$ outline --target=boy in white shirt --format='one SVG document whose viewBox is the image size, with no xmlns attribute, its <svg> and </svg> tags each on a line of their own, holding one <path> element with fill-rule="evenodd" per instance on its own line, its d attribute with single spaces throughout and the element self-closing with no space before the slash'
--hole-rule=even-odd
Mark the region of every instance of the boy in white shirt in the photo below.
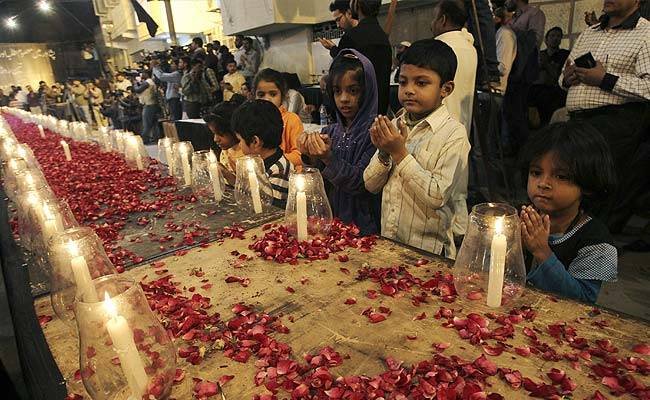
<svg viewBox="0 0 650 400">
<path fill-rule="evenodd" d="M 470 146 L 464 126 L 450 116 L 442 101 L 453 92 L 457 61 L 454 51 L 443 42 L 433 39 L 425 39 L 414 43 L 403 56 L 400 68 L 399 87 L 399 101 L 404 106 L 392 123 L 386 116 L 378 116 L 370 130 L 371 140 L 378 149 L 364 173 L 365 188 L 374 194 L 383 189 L 381 224 L 381 234 L 386 237 L 434 253 L 455 259 L 456 251 L 453 239 L 452 222 L 455 211 L 453 199 L 462 189 L 463 175 L 466 171 Z"/>
</svg>

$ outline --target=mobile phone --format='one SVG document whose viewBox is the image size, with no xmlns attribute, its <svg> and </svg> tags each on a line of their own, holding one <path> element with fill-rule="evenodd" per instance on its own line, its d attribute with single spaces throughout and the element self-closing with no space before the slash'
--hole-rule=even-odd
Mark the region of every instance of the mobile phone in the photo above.
<svg viewBox="0 0 650 400">
<path fill-rule="evenodd" d="M 581 68 L 586 68 L 588 69 L 593 68 L 596 66 L 596 62 L 594 58 L 590 52 L 587 53 L 579 57 L 574 60 L 575 65 Z"/>
</svg>

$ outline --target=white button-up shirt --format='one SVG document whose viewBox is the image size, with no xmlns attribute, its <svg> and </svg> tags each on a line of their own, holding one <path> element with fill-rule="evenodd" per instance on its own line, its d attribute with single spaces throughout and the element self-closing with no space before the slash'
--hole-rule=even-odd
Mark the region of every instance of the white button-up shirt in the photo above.
<svg viewBox="0 0 650 400">
<path fill-rule="evenodd" d="M 611 92 L 598 87 L 579 83 L 572 86 L 568 89 L 566 105 L 569 111 L 587 110 L 612 105 L 619 105 L 631 102 L 641 102 L 650 100 L 650 22 L 640 16 L 632 27 L 636 14 L 624 22 L 619 28 L 604 29 L 599 25 L 595 25 L 583 31 L 574 46 L 569 57 L 571 61 L 591 51 L 593 58 L 602 62 L 607 73 L 617 76 L 617 81 Z M 558 77 L 561 86 L 564 79 L 564 72 Z"/>
<path fill-rule="evenodd" d="M 446 257 L 455 258 L 456 253 L 451 226 L 455 210 L 453 198 L 461 190 L 462 174 L 466 172 L 470 146 L 465 129 L 462 124 L 451 117 L 444 104 L 411 129 L 407 138 L 406 145 L 409 155 L 397 165 L 385 165 L 378 159 L 378 152 L 374 155 L 364 173 L 365 188 L 373 193 L 377 193 L 383 189 L 381 224 L 381 232 L 382 236 L 440 255 L 444 248 Z M 397 117 L 404 119 L 404 115 Z"/>
</svg>

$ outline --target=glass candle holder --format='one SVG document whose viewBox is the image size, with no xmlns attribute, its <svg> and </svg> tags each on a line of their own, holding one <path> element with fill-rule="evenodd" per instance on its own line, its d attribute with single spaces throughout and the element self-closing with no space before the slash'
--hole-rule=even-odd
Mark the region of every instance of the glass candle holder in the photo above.
<svg viewBox="0 0 650 400">
<path fill-rule="evenodd" d="M 39 226 L 40 220 L 36 220 L 31 216 L 40 215 L 42 208 L 43 201 L 48 200 L 52 202 L 56 200 L 54 193 L 50 190 L 49 186 L 41 185 L 40 187 L 24 192 L 20 193 L 16 199 L 17 210 L 18 232 L 21 244 L 27 251 L 33 251 L 38 239 Z"/>
<path fill-rule="evenodd" d="M 300 241 L 305 241 L 311 236 L 322 236 L 327 234 L 331 225 L 332 219 L 332 211 L 326 194 L 322 177 L 318 169 L 305 167 L 301 172 L 295 172 L 290 175 L 289 182 L 289 190 L 285 215 L 285 223 L 290 232 Z"/>
<path fill-rule="evenodd" d="M 57 125 L 58 130 L 57 130 L 59 134 L 66 137 L 70 137 L 71 135 L 69 129 L 69 122 L 66 120 L 59 120 Z"/>
<path fill-rule="evenodd" d="M 125 154 L 124 153 L 126 145 L 126 137 L 131 135 L 129 134 L 131 133 L 121 130 L 115 130 L 113 131 L 112 142 L 112 147 L 119 153 Z"/>
<path fill-rule="evenodd" d="M 473 207 L 468 228 L 461 247 L 454 264 L 456 289 L 460 295 L 470 299 L 484 302 L 490 307 L 510 306 L 516 299 L 522 295 L 525 285 L 526 273 L 521 242 L 520 221 L 516 209 L 509 205 L 498 203 L 483 203 Z"/>
<path fill-rule="evenodd" d="M 7 195 L 11 200 L 15 201 L 20 194 L 43 186 L 47 186 L 47 182 L 40 169 L 37 169 L 28 167 L 28 168 L 20 170 L 12 177 L 11 176 L 7 176 L 5 189 L 7 190 Z"/>
<path fill-rule="evenodd" d="M 36 228 L 36 235 L 41 240 L 35 240 L 34 243 L 33 251 L 37 257 L 47 260 L 47 248 L 50 240 L 55 236 L 61 235 L 67 229 L 77 227 L 78 224 L 68 205 L 65 201 L 50 198 L 46 198 L 41 201 L 40 207 L 33 207 L 29 216 L 29 225 Z"/>
<path fill-rule="evenodd" d="M 173 166 L 172 168 L 174 158 L 173 155 L 173 142 L 172 138 L 166 137 L 158 140 L 158 160 L 163 164 L 167 166 L 169 175 L 172 175 L 173 171 Z"/>
<path fill-rule="evenodd" d="M 100 146 L 103 152 L 110 152 L 114 151 L 112 137 L 110 132 L 107 128 L 103 127 L 102 127 L 99 134 Z"/>
<path fill-rule="evenodd" d="M 14 148 L 18 144 L 16 140 L 13 136 L 6 136 L 0 139 L 0 159 L 5 162 L 9 160 L 13 155 Z"/>
<path fill-rule="evenodd" d="M 79 336 L 79 346 L 80 369 L 84 386 L 93 400 L 115 400 L 165 399 L 169 397 L 175 372 L 176 360 L 176 351 L 168 334 L 150 308 L 146 298 L 139 284 L 117 275 L 112 275 L 95 279 L 93 283 L 102 301 L 89 303 L 83 295 L 74 305 Z"/>
<path fill-rule="evenodd" d="M 96 302 L 100 301 L 92 280 L 102 276 L 115 274 L 116 270 L 105 253 L 102 242 L 92 229 L 87 227 L 76 227 L 67 229 L 60 234 L 52 237 L 48 244 L 47 258 L 51 267 L 50 280 L 50 293 L 52 306 L 56 314 L 65 322 L 74 326 L 74 306 L 76 298 L 83 298 L 90 302 Z"/>
<path fill-rule="evenodd" d="M 238 205 L 246 210 L 250 213 L 259 214 L 261 213 L 272 204 L 272 189 L 265 170 L 263 161 L 261 157 L 256 155 L 248 155 L 237 159 L 236 168 L 235 199 Z"/>
<path fill-rule="evenodd" d="M 191 178 L 192 175 L 191 170 L 191 158 L 194 151 L 191 142 L 187 141 L 174 143 L 172 147 L 173 157 L 173 161 L 172 165 L 173 175 L 176 179 L 180 187 L 190 187 L 192 183 Z"/>
<path fill-rule="evenodd" d="M 24 159 L 32 166 L 39 166 L 38 162 L 31 148 L 25 144 L 21 143 L 17 143 L 14 147 L 11 158 L 20 158 Z"/>
<path fill-rule="evenodd" d="M 125 137 L 125 151 L 124 153 L 126 162 L 129 167 L 133 169 L 144 170 L 148 168 L 150 161 L 141 136 L 134 135 Z"/>
<path fill-rule="evenodd" d="M 201 203 L 208 204 L 212 204 L 221 202 L 224 191 L 224 187 L 219 169 L 218 162 L 214 153 L 210 150 L 193 152 L 192 161 L 192 190 L 194 194 Z"/>
</svg>

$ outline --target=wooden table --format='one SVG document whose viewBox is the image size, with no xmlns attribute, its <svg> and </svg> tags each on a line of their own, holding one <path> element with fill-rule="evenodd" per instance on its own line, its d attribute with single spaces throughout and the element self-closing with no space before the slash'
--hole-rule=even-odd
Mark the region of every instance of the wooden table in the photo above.
<svg viewBox="0 0 650 400">
<path fill-rule="evenodd" d="M 384 361 L 389 355 L 408 364 L 428 359 L 434 354 L 432 343 L 448 342 L 452 345 L 441 354 L 447 356 L 456 355 L 466 360 L 473 360 L 483 354 L 483 349 L 461 339 L 455 329 L 441 327 L 441 321 L 432 318 L 441 305 L 463 311 L 461 316 L 474 312 L 483 314 L 490 311 L 480 302 L 459 298 L 452 304 L 443 303 L 436 297 L 417 307 L 411 304 L 411 293 L 395 298 L 381 295 L 373 301 L 365 296 L 368 289 L 378 289 L 376 282 L 356 280 L 357 271 L 365 262 L 373 267 L 385 267 L 394 264 L 406 264 L 413 275 L 428 279 L 437 270 L 446 270 L 451 264 L 446 260 L 433 257 L 428 265 L 418 267 L 414 264 L 423 255 L 387 240 L 380 240 L 370 253 L 362 253 L 355 249 L 347 250 L 351 261 L 341 264 L 336 258 L 293 266 L 266 261 L 256 257 L 237 270 L 231 266 L 233 250 L 253 255 L 247 247 L 253 235 L 261 235 L 263 231 L 259 228 L 248 232 L 245 241 L 233 240 L 204 249 L 195 249 L 183 257 L 170 257 L 164 260 L 167 268 L 184 287 L 196 286 L 198 292 L 211 297 L 214 308 L 226 321 L 232 317 L 231 306 L 241 301 L 273 315 L 283 314 L 282 320 L 290 329 L 290 334 L 274 336 L 279 340 L 291 345 L 294 357 L 302 361 L 302 355 L 330 346 L 343 355 L 351 356 L 340 366 L 332 369 L 332 374 L 373 376 L 386 370 Z M 536 321 L 515 324 L 515 337 L 506 342 L 515 347 L 527 345 L 527 337 L 521 332 L 524 327 L 538 328 L 540 339 L 553 345 L 560 354 L 573 350 L 567 345 L 557 345 L 548 334 L 547 325 L 567 320 L 591 345 L 595 339 L 610 339 L 620 349 L 616 357 L 635 355 L 630 349 L 636 344 L 648 341 L 648 324 L 603 311 L 600 315 L 590 317 L 593 307 L 552 297 L 533 290 L 527 290 L 521 301 L 537 310 Z M 193 366 L 179 358 L 177 365 L 187 371 L 184 381 L 173 389 L 172 397 L 179 399 L 192 399 L 192 376 L 213 381 L 224 375 L 234 375 L 235 379 L 223 386 L 227 399 L 250 399 L 255 393 L 265 393 L 264 387 L 256 387 L 253 381 L 255 356 L 242 364 L 224 357 L 220 350 L 208 351 L 201 365 Z M 510 349 L 498 356 L 489 358 L 499 366 L 517 369 L 526 377 L 549 382 L 546 373 L 553 367 L 565 370 L 578 387 L 574 390 L 574 399 L 589 398 L 597 389 L 609 397 L 607 387 L 589 377 L 590 369 L 582 359 L 582 371 L 575 371 L 567 361 L 547 362 L 537 356 L 521 357 Z M 78 367 L 77 342 L 70 329 L 55 318 L 43 328 L 47 340 L 71 392 L 86 395 L 82 383 L 74 380 L 73 374 Z M 522 389 L 516 391 L 496 376 L 489 378 L 490 390 L 501 394 L 507 399 L 527 398 L 527 392 Z M 393 312 L 384 323 L 371 324 L 360 312 L 368 307 L 388 306 Z M 148 275 L 147 281 L 158 278 L 147 265 L 124 273 L 137 281 Z M 34 303 L 38 314 L 53 315 L 48 298 L 40 298 Z M 224 278 L 230 275 L 250 277 L 251 284 L 245 288 L 236 283 L 225 283 Z M 204 278 L 189 276 L 188 271 L 199 266 L 207 273 Z M 200 289 L 200 280 L 207 277 L 213 285 L 208 291 Z M 609 327 L 597 328 L 592 322 L 606 320 Z M 636 374 L 634 378 L 648 386 L 649 378 Z M 357 304 L 345 305 L 344 300 L 353 297 L 357 299 Z M 413 320 L 421 312 L 427 313 L 424 320 Z M 416 340 L 407 340 L 406 335 L 417 336 Z M 350 270 L 349 275 L 341 271 L 341 266 Z M 296 290 L 293 294 L 285 289 L 290 286 Z M 280 400 L 291 396 L 281 392 Z"/>
</svg>

